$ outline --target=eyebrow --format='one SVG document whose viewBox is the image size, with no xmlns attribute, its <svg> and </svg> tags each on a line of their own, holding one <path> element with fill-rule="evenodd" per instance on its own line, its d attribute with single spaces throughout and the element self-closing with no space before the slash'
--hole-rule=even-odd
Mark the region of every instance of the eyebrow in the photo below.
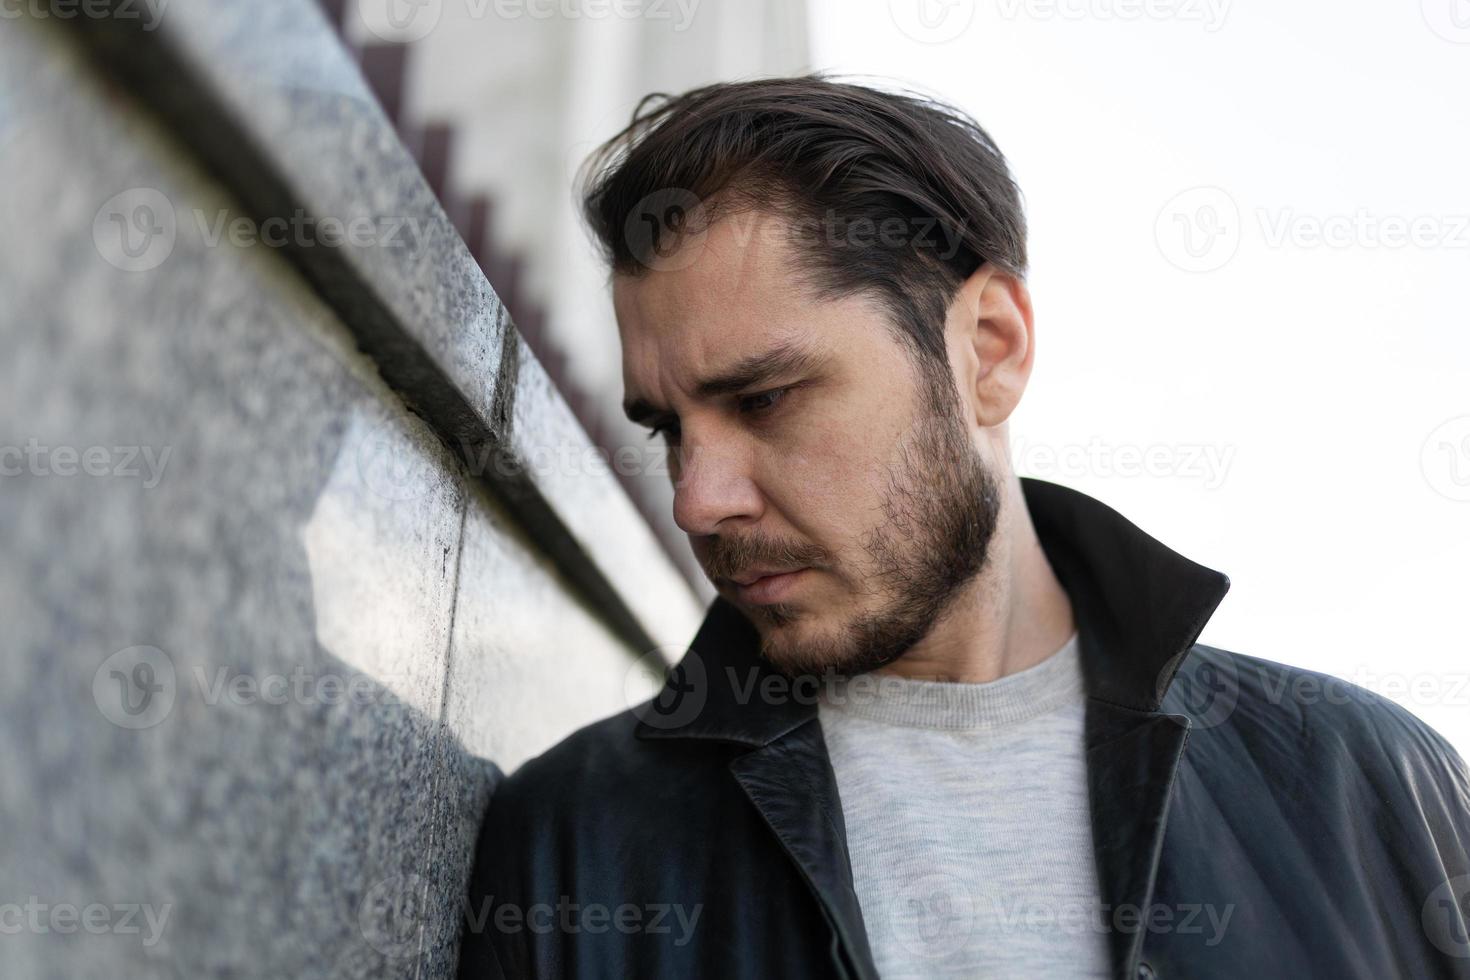
<svg viewBox="0 0 1470 980">
<path fill-rule="evenodd" d="M 695 386 L 696 397 L 702 400 L 750 389 L 777 379 L 813 370 L 821 363 L 822 357 L 805 343 L 789 339 L 764 352 L 743 357 L 727 370 L 698 382 Z M 640 425 L 647 425 L 654 420 L 672 415 L 668 410 L 659 408 L 640 397 L 623 403 L 624 411 L 629 420 Z"/>
</svg>

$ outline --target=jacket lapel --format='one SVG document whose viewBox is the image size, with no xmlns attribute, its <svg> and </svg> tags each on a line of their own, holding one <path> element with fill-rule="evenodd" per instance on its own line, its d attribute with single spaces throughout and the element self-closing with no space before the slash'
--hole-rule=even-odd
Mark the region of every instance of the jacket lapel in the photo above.
<svg viewBox="0 0 1470 980">
<path fill-rule="evenodd" d="M 1097 500 L 1056 485 L 1023 479 L 1028 507 L 1046 556 L 1071 599 L 1089 695 L 1085 726 L 1087 773 L 1094 847 L 1104 914 L 1108 917 L 1113 976 L 1132 980 L 1145 933 L 1131 924 L 1151 903 L 1176 772 L 1183 756 L 1189 725 L 1186 718 L 1158 710 L 1175 673 L 1229 587 L 1228 577 L 1175 553 Z"/>
<path fill-rule="evenodd" d="M 1178 716 L 1137 712 L 1092 698 L 1087 706 L 1087 765 L 1095 855 L 1101 891 L 1102 913 L 1107 923 L 1114 977 L 1133 978 L 1144 930 L 1131 926 L 1151 903 L 1175 772 L 1182 757 L 1189 722 Z"/>
<path fill-rule="evenodd" d="M 836 936 L 830 954 L 843 974 L 856 980 L 878 980 L 860 908 L 852 881 L 845 829 L 832 771 L 818 722 L 808 722 L 773 742 L 734 759 L 730 764 L 731 771 L 811 888 Z"/>
<path fill-rule="evenodd" d="M 878 980 L 852 879 L 845 827 L 835 779 L 817 715 L 815 696 L 784 678 L 758 654 L 759 636 L 746 617 L 724 599 L 716 598 L 684 658 L 671 671 L 664 691 L 679 693 L 671 700 L 678 725 L 648 714 L 635 730 L 641 739 L 696 739 L 742 745 L 751 749 L 728 762 L 731 773 L 807 883 L 835 934 L 829 953 L 840 974 L 853 980 Z"/>
</svg>

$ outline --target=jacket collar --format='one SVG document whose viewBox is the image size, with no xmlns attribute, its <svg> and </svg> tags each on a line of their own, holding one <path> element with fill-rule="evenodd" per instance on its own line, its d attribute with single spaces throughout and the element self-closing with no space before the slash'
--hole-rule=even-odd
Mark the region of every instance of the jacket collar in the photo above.
<svg viewBox="0 0 1470 980">
<path fill-rule="evenodd" d="M 1176 553 L 1098 500 L 1080 492 L 1035 478 L 1020 478 L 1024 498 L 1042 548 L 1073 604 L 1088 694 L 1095 699 L 1138 712 L 1156 712 L 1182 660 L 1229 588 L 1229 577 Z M 763 746 L 816 717 L 816 689 L 792 685 L 759 655 L 759 634 L 743 613 L 722 597 L 716 597 L 685 655 L 636 729 L 639 738 L 696 738 Z M 659 713 L 670 703 L 678 709 Z"/>
</svg>

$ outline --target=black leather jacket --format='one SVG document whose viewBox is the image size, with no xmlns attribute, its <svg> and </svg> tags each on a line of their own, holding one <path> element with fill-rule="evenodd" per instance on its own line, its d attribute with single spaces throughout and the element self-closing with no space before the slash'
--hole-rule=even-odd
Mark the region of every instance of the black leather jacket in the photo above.
<svg viewBox="0 0 1470 980">
<path fill-rule="evenodd" d="M 1074 605 L 1088 690 L 1086 752 L 1095 851 L 1114 976 L 1121 978 L 1470 977 L 1470 775 L 1442 738 L 1401 708 L 1365 690 L 1320 675 L 1196 644 L 1196 638 L 1229 587 L 1227 576 L 1179 556 L 1098 501 L 1057 485 L 1026 478 L 1023 492 L 1043 547 Z M 876 978 L 861 912 L 852 884 L 842 813 L 811 690 L 785 684 L 755 653 L 756 631 L 733 605 L 715 600 L 688 653 L 657 699 L 578 731 L 504 780 L 492 797 L 481 832 L 462 946 L 461 977 Z"/>
</svg>

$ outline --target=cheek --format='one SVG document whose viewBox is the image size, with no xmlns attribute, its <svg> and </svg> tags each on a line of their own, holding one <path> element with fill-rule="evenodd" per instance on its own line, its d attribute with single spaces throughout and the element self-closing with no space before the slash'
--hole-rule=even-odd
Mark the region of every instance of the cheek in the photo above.
<svg viewBox="0 0 1470 980">
<path fill-rule="evenodd" d="M 887 483 L 888 465 L 885 461 L 896 435 L 879 424 L 875 430 L 860 425 L 812 426 L 784 445 L 772 445 L 762 467 L 766 474 L 762 482 L 768 498 L 796 531 L 809 539 L 829 547 L 882 519 L 879 503 Z"/>
</svg>

